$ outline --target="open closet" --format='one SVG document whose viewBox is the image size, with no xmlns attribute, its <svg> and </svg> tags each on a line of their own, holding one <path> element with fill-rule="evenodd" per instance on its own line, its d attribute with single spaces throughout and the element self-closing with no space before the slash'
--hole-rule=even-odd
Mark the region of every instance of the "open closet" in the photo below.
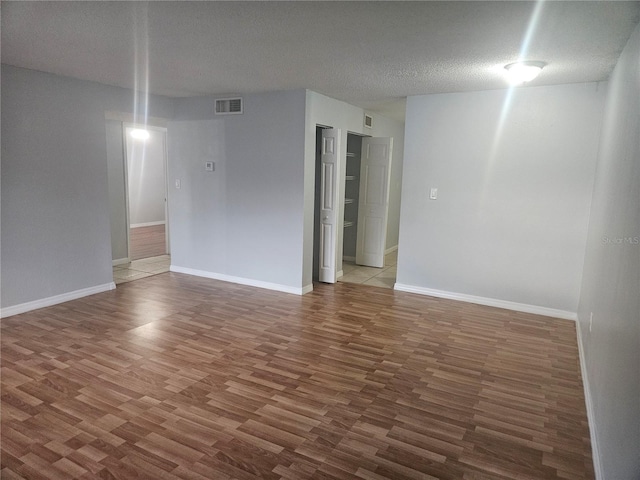
<svg viewBox="0 0 640 480">
<path fill-rule="evenodd" d="M 346 149 L 340 148 L 344 139 L 339 129 L 332 129 L 318 126 L 316 133 L 316 171 L 314 239 L 314 279 L 328 283 L 335 283 L 344 259 L 362 266 L 383 267 L 387 226 L 391 165 L 392 137 L 372 137 L 351 133 L 346 134 Z"/>
<path fill-rule="evenodd" d="M 350 133 L 347 136 L 346 168 L 345 183 L 344 215 L 343 232 L 343 260 L 356 262 L 356 254 L 358 223 L 358 215 L 360 184 L 360 175 L 362 143 L 363 136 Z"/>
</svg>

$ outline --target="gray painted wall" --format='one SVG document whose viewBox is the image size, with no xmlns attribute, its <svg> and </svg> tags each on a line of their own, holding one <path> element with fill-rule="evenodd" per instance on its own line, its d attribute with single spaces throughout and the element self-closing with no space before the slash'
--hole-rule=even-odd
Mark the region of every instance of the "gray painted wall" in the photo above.
<svg viewBox="0 0 640 480">
<path fill-rule="evenodd" d="M 2 283 L 1 304 L 3 308 L 110 283 L 112 279 L 107 154 L 105 134 L 105 110 L 134 112 L 133 91 L 4 65 L 2 69 L 2 146 L 1 241 Z M 172 117 L 173 101 L 162 97 L 151 97 L 149 112 L 155 116 Z"/>
<path fill-rule="evenodd" d="M 599 151 L 579 309 L 579 323 L 589 390 L 593 408 L 592 428 L 595 432 L 604 479 L 630 480 L 640 478 L 640 181 L 640 26 L 629 40 L 610 79 Z M 594 315 L 591 331 L 589 325 L 591 311 Z"/>
<path fill-rule="evenodd" d="M 572 85 L 409 97 L 407 102 L 406 133 L 397 282 L 405 285 L 533 305 L 575 313 L 577 309 L 604 95 L 604 89 L 593 83 Z M 438 200 L 428 200 L 431 186 L 439 188 Z"/>
<path fill-rule="evenodd" d="M 169 170 L 169 218 L 172 235 L 172 265 L 275 284 L 300 289 L 302 284 L 303 179 L 305 90 L 277 92 L 244 96 L 244 115 L 214 116 L 214 98 L 193 98 L 177 100 L 175 121 L 168 126 Z M 215 162 L 215 172 L 205 172 L 204 163 L 209 160 Z M 181 189 L 175 189 L 175 179 L 181 179 Z"/>
<path fill-rule="evenodd" d="M 117 260 L 126 259 L 128 255 L 127 235 L 126 202 L 124 166 L 124 156 L 123 127 L 122 122 L 113 120 L 106 120 L 106 147 L 108 171 L 108 181 L 110 216 L 112 259 Z"/>
<path fill-rule="evenodd" d="M 164 132 L 148 128 L 149 138 L 145 140 L 136 139 L 129 136 L 134 127 L 126 127 L 125 132 L 126 137 L 129 195 L 129 221 L 132 227 L 141 224 L 165 221 L 165 166 L 164 162 L 165 150 L 165 139 Z"/>
</svg>

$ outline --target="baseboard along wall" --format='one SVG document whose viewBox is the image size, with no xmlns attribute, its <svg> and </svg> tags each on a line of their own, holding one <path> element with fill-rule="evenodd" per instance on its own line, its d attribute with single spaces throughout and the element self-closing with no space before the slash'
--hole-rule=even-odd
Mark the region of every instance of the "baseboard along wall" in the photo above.
<svg viewBox="0 0 640 480">
<path fill-rule="evenodd" d="M 557 318 L 577 321 L 577 314 L 574 312 L 508 301 L 503 300 L 445 291 L 398 283 L 394 285 L 395 290 L 442 298 L 489 306 L 527 313 L 535 314 Z"/>
<path fill-rule="evenodd" d="M 313 290 L 313 285 L 308 285 L 300 288 L 291 286 L 267 282 L 241 277 L 237 277 L 219 273 L 200 270 L 171 265 L 169 270 L 172 272 L 180 273 L 218 280 L 261 288 L 293 294 L 302 295 Z"/>
<path fill-rule="evenodd" d="M 579 321 L 576 321 L 576 332 L 579 355 L 580 366 L 588 421 L 594 469 L 596 480 L 604 480 L 600 458 L 597 431 L 595 420 L 595 414 L 593 402 L 591 395 L 591 391 L 587 374 L 586 361 L 584 353 L 582 338 L 581 325 Z"/>
<path fill-rule="evenodd" d="M 114 282 L 103 284 L 49 297 L 0 309 L 0 318 L 4 318 L 15 315 L 50 306 L 62 303 L 95 294 L 115 289 L 116 287 Z"/>
</svg>

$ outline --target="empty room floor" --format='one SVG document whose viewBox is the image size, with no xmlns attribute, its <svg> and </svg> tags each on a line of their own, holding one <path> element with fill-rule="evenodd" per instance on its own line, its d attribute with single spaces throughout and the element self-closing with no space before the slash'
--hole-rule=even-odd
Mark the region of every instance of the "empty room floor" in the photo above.
<svg viewBox="0 0 640 480">
<path fill-rule="evenodd" d="M 166 246 L 165 225 L 156 225 L 130 228 L 130 237 L 131 259 L 135 260 L 158 256 L 166 254 L 167 250 Z"/>
<path fill-rule="evenodd" d="M 135 260 L 129 263 L 118 265 L 113 267 L 113 278 L 116 285 L 162 273 L 168 272 L 170 265 L 170 255 L 160 255 L 139 260 Z"/>
<path fill-rule="evenodd" d="M 338 282 L 354 283 L 389 288 L 393 288 L 396 280 L 397 264 L 397 250 L 386 255 L 385 254 L 384 267 L 380 268 L 361 266 L 349 261 L 343 261 L 343 276 L 338 278 Z"/>
<path fill-rule="evenodd" d="M 347 283 L 316 285 L 312 293 L 298 296 L 174 273 L 164 273 L 121 285 L 118 289 L 1 320 L 2 375 L 2 478 L 66 479 L 131 478 L 146 479 L 503 479 L 593 479 L 593 469 L 574 322 Z"/>
</svg>

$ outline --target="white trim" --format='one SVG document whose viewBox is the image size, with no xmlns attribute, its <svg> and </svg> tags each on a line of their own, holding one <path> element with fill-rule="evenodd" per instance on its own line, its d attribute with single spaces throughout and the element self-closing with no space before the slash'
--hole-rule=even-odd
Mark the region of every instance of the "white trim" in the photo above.
<svg viewBox="0 0 640 480">
<path fill-rule="evenodd" d="M 95 294 L 115 289 L 116 287 L 114 282 L 110 282 L 108 283 L 53 296 L 8 307 L 2 308 L 0 311 L 0 317 L 4 318 L 42 308 L 62 303 Z"/>
<path fill-rule="evenodd" d="M 302 288 L 302 295 L 309 293 L 313 291 L 313 284 L 310 284 Z"/>
<path fill-rule="evenodd" d="M 116 266 L 129 263 L 131 262 L 130 258 L 126 257 L 128 258 L 124 258 L 116 259 L 112 260 L 112 266 Z"/>
<path fill-rule="evenodd" d="M 591 443 L 592 457 L 595 475 L 595 480 L 603 480 L 604 476 L 600 459 L 600 454 L 597 439 L 595 416 L 593 401 L 590 392 L 589 382 L 587 374 L 586 360 L 584 354 L 582 339 L 581 326 L 579 319 L 576 323 L 576 332 L 581 373 L 583 385 Z"/>
<path fill-rule="evenodd" d="M 396 245 L 386 249 L 385 251 L 385 255 L 386 255 L 398 250 L 398 245 Z"/>
<path fill-rule="evenodd" d="M 341 270 L 337 272 L 336 277 L 337 278 L 342 278 L 340 277 L 344 276 L 344 272 L 345 271 Z"/>
<path fill-rule="evenodd" d="M 356 258 L 355 256 L 343 256 L 343 261 L 355 262 Z"/>
<path fill-rule="evenodd" d="M 576 321 L 578 315 L 574 312 L 555 309 L 534 305 L 525 304 L 503 300 L 444 291 L 398 283 L 394 285 L 395 290 L 448 299 L 489 306 L 522 312 Z"/>
<path fill-rule="evenodd" d="M 125 123 L 139 124 L 143 125 L 148 129 L 160 130 L 166 132 L 170 120 L 164 118 L 139 115 L 136 116 L 130 113 L 114 111 L 105 111 L 105 120 L 110 120 Z"/>
<path fill-rule="evenodd" d="M 154 226 L 161 225 L 165 225 L 166 221 L 156 221 L 152 222 L 149 222 L 133 224 L 130 225 L 130 228 L 136 228 Z"/>
<path fill-rule="evenodd" d="M 306 289 L 313 286 L 308 285 L 302 288 L 293 287 L 285 285 L 261 281 L 247 278 L 237 277 L 219 273 L 200 270 L 170 265 L 170 271 L 173 272 L 180 273 L 202 277 L 234 283 L 272 290 L 298 295 L 302 295 L 309 292 Z"/>
</svg>

